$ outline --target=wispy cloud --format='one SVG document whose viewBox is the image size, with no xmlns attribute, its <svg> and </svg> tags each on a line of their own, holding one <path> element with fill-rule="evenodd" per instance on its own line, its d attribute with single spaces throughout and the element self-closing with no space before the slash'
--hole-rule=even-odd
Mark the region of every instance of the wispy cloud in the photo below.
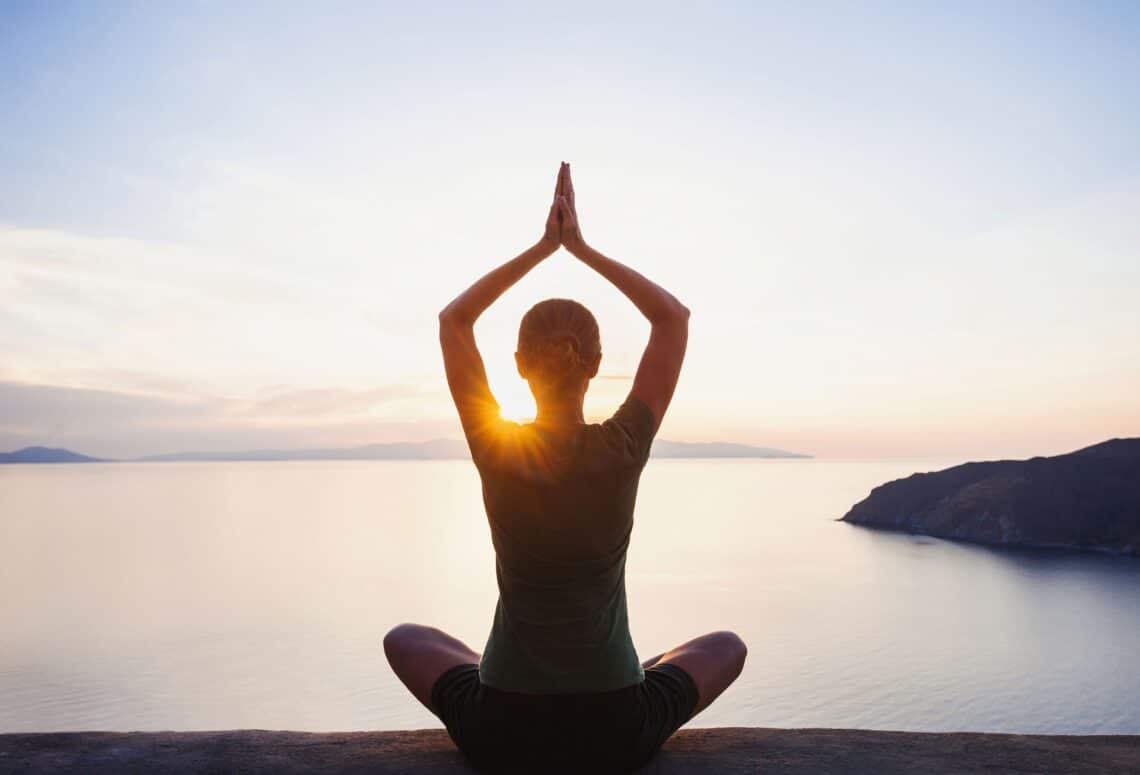
<svg viewBox="0 0 1140 775">
<path fill-rule="evenodd" d="M 426 393 L 419 385 L 391 385 L 378 388 L 357 391 L 331 388 L 296 390 L 277 392 L 251 402 L 242 403 L 238 413 L 242 415 L 285 420 L 299 420 L 308 421 L 321 418 L 367 415 L 377 407 L 390 402 L 421 397 Z"/>
<path fill-rule="evenodd" d="M 185 245 L 73 234 L 54 230 L 0 227 L 0 350 L 7 366 L 21 369 L 24 381 L 60 383 L 49 374 L 60 370 L 127 374 L 140 371 L 209 386 L 225 392 L 248 392 L 266 384 L 375 384 L 393 381 L 391 363 L 400 363 L 399 381 L 438 369 L 433 315 L 428 307 L 410 326 L 401 307 L 389 318 L 377 317 L 379 306 L 366 290 L 343 278 L 338 284 L 291 274 L 287 268 L 262 268 L 247 255 L 219 254 Z"/>
<path fill-rule="evenodd" d="M 0 381 L 0 450 L 33 445 L 61 446 L 101 456 L 130 457 L 191 449 L 230 450 L 269 446 L 350 445 L 390 441 L 417 440 L 458 435 L 458 423 L 447 417 L 411 419 L 422 413 L 406 406 L 422 398 L 423 390 L 415 385 L 394 385 L 362 391 L 335 389 L 274 390 L 252 400 L 182 393 L 179 397 L 82 388 Z"/>
</svg>

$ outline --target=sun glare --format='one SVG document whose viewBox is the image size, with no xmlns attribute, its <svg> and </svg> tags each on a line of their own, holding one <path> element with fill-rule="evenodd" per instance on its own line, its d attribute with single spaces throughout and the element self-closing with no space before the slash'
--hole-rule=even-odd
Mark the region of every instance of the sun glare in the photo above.
<svg viewBox="0 0 1140 775">
<path fill-rule="evenodd" d="M 526 382 L 519 377 L 513 368 L 500 370 L 489 370 L 488 379 L 492 391 L 500 407 L 500 416 L 504 419 L 516 422 L 528 422 L 534 419 L 536 412 L 535 404 Z"/>
</svg>

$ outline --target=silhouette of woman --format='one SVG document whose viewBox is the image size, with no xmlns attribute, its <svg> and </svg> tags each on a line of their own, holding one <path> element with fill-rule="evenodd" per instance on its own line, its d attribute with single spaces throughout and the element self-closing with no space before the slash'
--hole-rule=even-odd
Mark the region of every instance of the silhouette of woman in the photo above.
<svg viewBox="0 0 1140 775">
<path fill-rule="evenodd" d="M 687 344 L 689 310 L 660 286 L 588 246 L 580 232 L 569 165 L 562 163 L 543 237 L 529 249 L 481 278 L 440 312 L 440 337 L 447 379 L 482 485 L 495 552 L 499 599 L 483 655 L 436 628 L 404 623 L 389 631 L 383 643 L 391 668 L 415 697 L 442 720 L 455 743 L 476 766 L 493 771 L 624 771 L 644 764 L 673 732 L 706 707 L 734 681 L 743 667 L 747 647 L 733 632 L 713 632 L 641 663 L 629 634 L 624 573 L 638 481 L 655 434 L 674 393 Z M 518 372 L 528 382 L 538 407 L 535 422 L 521 425 L 501 419 L 474 336 L 474 322 L 500 295 L 561 246 L 616 286 L 650 321 L 651 333 L 627 399 L 610 419 L 598 425 L 583 422 L 583 396 L 601 360 L 600 336 L 593 315 L 577 302 L 555 298 L 535 305 L 521 320 L 516 357 Z"/>
</svg>

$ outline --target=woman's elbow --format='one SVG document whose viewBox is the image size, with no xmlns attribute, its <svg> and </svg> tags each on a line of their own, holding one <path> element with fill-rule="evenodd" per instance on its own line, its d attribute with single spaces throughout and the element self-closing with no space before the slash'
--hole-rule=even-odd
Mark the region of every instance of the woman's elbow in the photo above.
<svg viewBox="0 0 1140 775">
<path fill-rule="evenodd" d="M 447 305 L 438 315 L 439 327 L 441 337 L 453 332 L 458 332 L 472 329 L 474 324 L 472 320 L 460 310 L 458 310 L 451 305 Z"/>
<path fill-rule="evenodd" d="M 651 326 L 663 330 L 687 332 L 690 315 L 690 310 L 684 305 L 676 301 L 667 308 L 662 310 L 650 320 Z"/>
<path fill-rule="evenodd" d="M 685 305 L 674 298 L 668 316 L 671 323 L 683 325 L 687 325 L 691 315 L 690 309 Z"/>
<path fill-rule="evenodd" d="M 451 303 L 444 307 L 438 314 L 438 320 L 441 326 L 452 325 L 463 323 L 463 316 L 460 310 L 456 308 L 455 304 Z"/>
</svg>

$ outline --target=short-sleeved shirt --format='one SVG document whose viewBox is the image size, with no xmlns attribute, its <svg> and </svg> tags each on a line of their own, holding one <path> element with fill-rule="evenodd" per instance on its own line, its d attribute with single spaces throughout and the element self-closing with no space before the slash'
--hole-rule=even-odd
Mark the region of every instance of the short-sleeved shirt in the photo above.
<svg viewBox="0 0 1140 775">
<path fill-rule="evenodd" d="M 605 422 L 556 431 L 535 426 L 500 421 L 470 440 L 473 458 L 481 476 L 484 500 L 495 551 L 499 595 L 492 627 L 478 670 L 483 683 L 498 690 L 539 694 L 611 691 L 642 682 L 644 675 L 629 632 L 625 582 L 625 565 L 640 474 L 647 460 L 657 424 L 649 407 L 632 396 Z"/>
</svg>

